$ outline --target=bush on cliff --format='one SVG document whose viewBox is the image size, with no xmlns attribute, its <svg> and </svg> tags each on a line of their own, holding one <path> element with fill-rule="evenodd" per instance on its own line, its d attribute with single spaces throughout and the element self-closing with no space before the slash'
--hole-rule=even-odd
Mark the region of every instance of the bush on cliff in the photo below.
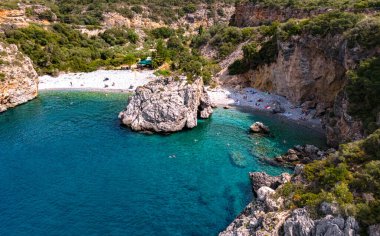
<svg viewBox="0 0 380 236">
<path fill-rule="evenodd" d="M 348 74 L 349 80 L 347 87 L 347 91 L 349 99 L 350 104 L 349 109 L 350 114 L 362 120 L 366 130 L 369 133 L 371 133 L 380 127 L 377 120 L 380 113 L 380 57 L 378 57 L 365 60 L 366 61 L 361 62 L 359 67 L 356 71 L 352 71 Z"/>
<path fill-rule="evenodd" d="M 316 217 L 323 213 L 319 212 L 321 202 L 337 203 L 339 207 L 341 214 L 355 216 L 364 227 L 374 224 L 380 223 L 380 147 L 380 128 L 371 135 L 363 140 L 342 145 L 339 151 L 330 155 L 327 159 L 315 162 L 305 165 L 304 169 L 303 176 L 309 183 L 305 185 L 300 183 L 288 183 L 277 190 L 277 194 L 284 196 L 286 200 L 286 207 L 293 208 L 308 206 L 313 215 Z"/>
</svg>

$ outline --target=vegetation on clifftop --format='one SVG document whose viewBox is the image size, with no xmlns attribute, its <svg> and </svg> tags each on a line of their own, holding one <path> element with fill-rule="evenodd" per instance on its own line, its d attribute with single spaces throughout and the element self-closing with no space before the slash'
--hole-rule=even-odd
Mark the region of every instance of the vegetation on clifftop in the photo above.
<svg viewBox="0 0 380 236">
<path fill-rule="evenodd" d="M 250 2 L 255 4 L 259 4 L 268 7 L 288 7 L 300 9 L 308 9 L 310 10 L 323 8 L 346 9 L 358 9 L 373 8 L 380 7 L 380 0 L 242 0 L 239 2 Z"/>
</svg>

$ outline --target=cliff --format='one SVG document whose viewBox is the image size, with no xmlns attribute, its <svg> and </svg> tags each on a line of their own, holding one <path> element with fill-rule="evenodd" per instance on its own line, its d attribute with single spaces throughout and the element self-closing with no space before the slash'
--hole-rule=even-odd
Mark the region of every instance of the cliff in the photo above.
<svg viewBox="0 0 380 236">
<path fill-rule="evenodd" d="M 10 45 L 0 42 L 0 113 L 10 108 L 26 102 L 34 98 L 38 95 L 38 76 L 36 72 L 30 59 L 22 54 L 15 45 Z"/>
<path fill-rule="evenodd" d="M 328 8 L 317 9 L 313 10 L 301 9 L 297 9 L 290 7 L 283 6 L 271 7 L 250 2 L 243 2 L 236 4 L 236 9 L 235 13 L 231 18 L 230 24 L 235 26 L 242 27 L 248 27 L 257 26 L 270 23 L 276 21 L 283 22 L 293 18 L 299 19 L 303 18 L 307 18 L 311 16 L 324 13 L 328 11 Z"/>
<path fill-rule="evenodd" d="M 125 111 L 120 113 L 119 118 L 123 124 L 131 128 L 135 131 L 140 131 L 159 132 L 166 133 L 179 131 L 185 128 L 193 128 L 197 126 L 197 120 L 198 116 L 202 118 L 208 118 L 212 113 L 211 104 L 207 93 L 204 88 L 202 79 L 197 79 L 191 82 L 184 79 L 174 78 L 166 78 L 164 79 L 158 79 L 136 89 L 136 93 L 132 97 Z"/>
</svg>

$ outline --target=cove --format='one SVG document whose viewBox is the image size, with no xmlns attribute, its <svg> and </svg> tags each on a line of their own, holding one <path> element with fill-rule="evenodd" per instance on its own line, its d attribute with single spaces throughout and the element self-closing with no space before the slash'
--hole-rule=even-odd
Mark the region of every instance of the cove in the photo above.
<svg viewBox="0 0 380 236">
<path fill-rule="evenodd" d="M 248 175 L 249 171 L 264 171 L 274 176 L 287 170 L 260 163 L 257 156 L 276 156 L 296 144 L 314 144 L 321 147 L 325 141 L 321 134 L 287 121 L 263 114 L 253 114 L 233 109 L 229 110 L 217 109 L 210 120 L 200 120 L 197 128 L 169 135 L 146 135 L 133 132 L 121 126 L 117 118 L 118 112 L 125 107 L 128 95 L 115 93 L 51 91 L 41 93 L 39 98 L 0 115 L 0 235 L 216 235 L 232 221 L 252 198 Z M 265 137 L 248 134 L 248 128 L 254 121 L 264 121 L 271 129 L 275 137 Z M 238 166 L 229 158 L 234 153 L 244 158 L 245 166 Z"/>
</svg>

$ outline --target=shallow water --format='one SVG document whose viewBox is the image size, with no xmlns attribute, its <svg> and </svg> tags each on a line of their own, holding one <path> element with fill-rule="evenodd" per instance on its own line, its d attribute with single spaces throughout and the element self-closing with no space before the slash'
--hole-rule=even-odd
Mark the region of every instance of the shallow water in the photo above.
<svg viewBox="0 0 380 236">
<path fill-rule="evenodd" d="M 195 129 L 166 136 L 138 134 L 120 126 L 117 116 L 126 104 L 126 95 L 83 92 L 43 92 L 39 98 L 0 115 L 0 235 L 215 235 L 227 226 L 252 198 L 248 176 L 248 171 L 264 171 L 275 176 L 285 170 L 257 162 L 257 155 L 275 156 L 296 144 L 312 143 L 323 145 L 324 139 L 316 132 L 266 115 L 254 115 L 234 110 L 217 110 L 210 120 L 202 120 Z M 247 129 L 252 122 L 260 120 L 269 125 L 275 137 L 262 137 L 248 134 Z M 231 157 L 232 153 L 244 161 L 238 166 Z"/>
</svg>

